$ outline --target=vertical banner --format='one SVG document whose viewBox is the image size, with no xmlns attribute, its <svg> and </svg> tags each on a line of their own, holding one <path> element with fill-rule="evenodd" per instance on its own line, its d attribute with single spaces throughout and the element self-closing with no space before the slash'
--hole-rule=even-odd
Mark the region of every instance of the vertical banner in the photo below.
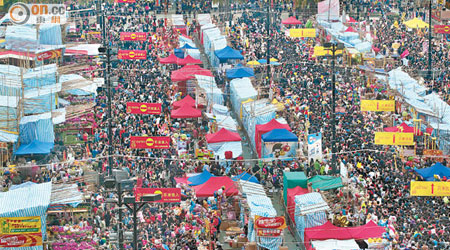
<svg viewBox="0 0 450 250">
<path fill-rule="evenodd" d="M 118 59 L 127 60 L 145 60 L 147 57 L 147 51 L 143 50 L 119 50 L 118 53 Z"/>
<path fill-rule="evenodd" d="M 39 246 L 43 245 L 41 229 L 41 220 L 39 216 L 33 216 L 31 217 L 4 217 L 0 218 L 0 248 L 7 248 L 28 247 Z"/>
<path fill-rule="evenodd" d="M 141 197 L 146 194 L 161 194 L 161 200 L 154 202 L 163 203 L 174 203 L 181 202 L 181 188 L 136 188 L 135 191 L 136 202 L 140 202 Z"/>
<path fill-rule="evenodd" d="M 136 114 L 161 114 L 162 108 L 162 107 L 161 103 L 144 103 L 128 102 L 127 105 L 127 113 Z"/>
<path fill-rule="evenodd" d="M 170 137 L 151 137 L 135 136 L 131 136 L 130 139 L 131 144 L 131 148 L 138 149 L 166 149 L 170 147 L 170 143 L 171 139 Z"/>
<path fill-rule="evenodd" d="M 375 141 L 374 143 L 378 145 L 414 145 L 414 133 L 408 133 L 388 132 L 375 132 Z"/>
<path fill-rule="evenodd" d="M 308 160 L 312 159 L 321 161 L 323 156 L 322 155 L 322 134 L 320 133 L 315 133 L 317 134 L 312 134 L 308 135 Z"/>
<path fill-rule="evenodd" d="M 143 32 L 121 32 L 120 35 L 120 40 L 123 41 L 146 41 L 147 39 L 147 33 Z"/>
</svg>

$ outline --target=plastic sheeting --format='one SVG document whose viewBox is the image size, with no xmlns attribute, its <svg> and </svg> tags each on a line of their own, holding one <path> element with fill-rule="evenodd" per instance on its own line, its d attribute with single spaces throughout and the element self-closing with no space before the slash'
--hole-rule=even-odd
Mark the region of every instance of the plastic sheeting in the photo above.
<svg viewBox="0 0 450 250">
<path fill-rule="evenodd" d="M 306 228 L 309 228 L 324 225 L 327 221 L 327 217 L 325 211 L 330 209 L 320 193 L 315 192 L 311 193 L 295 196 L 295 219 L 297 231 L 303 242 L 304 238 L 304 233 Z"/>
<path fill-rule="evenodd" d="M 42 154 L 49 154 L 53 148 L 54 147 L 54 143 L 45 142 L 41 142 L 36 140 L 28 144 L 23 144 L 13 153 L 16 155 L 23 155 Z"/>
<path fill-rule="evenodd" d="M 243 152 L 242 145 L 243 144 L 239 141 L 237 142 L 232 142 L 212 143 L 208 144 L 208 149 L 214 151 L 214 155 L 219 157 L 219 159 L 226 159 L 225 156 L 225 152 L 230 151 L 232 152 L 233 159 L 234 158 L 241 156 Z"/>
<path fill-rule="evenodd" d="M 43 142 L 53 143 L 55 139 L 54 128 L 52 120 L 52 117 L 50 112 L 39 115 L 27 116 L 22 117 L 19 127 L 20 129 L 20 140 L 22 144 L 28 144 L 36 140 Z"/>
<path fill-rule="evenodd" d="M 246 101 L 249 99 L 256 99 L 256 98 L 258 94 L 256 90 L 254 88 L 249 78 L 241 78 L 239 79 L 235 79 L 230 82 L 230 96 L 233 109 L 236 115 L 240 116 L 241 106 L 242 102 Z"/>
<path fill-rule="evenodd" d="M 25 25 L 12 25 L 8 26 L 6 32 L 5 37 L 6 43 L 5 41 L 6 48 L 18 51 L 24 51 L 35 52 L 42 49 L 42 45 L 57 45 L 52 49 L 59 48 L 59 45 L 62 45 L 61 26 L 56 24 L 41 24 L 38 31 L 35 26 Z M 39 31 L 39 36 L 37 34 Z M 37 38 L 39 37 L 39 41 Z"/>
<path fill-rule="evenodd" d="M 191 182 L 190 186 L 194 186 L 202 184 L 209 180 L 213 175 L 207 171 L 206 170 L 201 173 L 201 174 L 188 178 L 188 181 Z"/>
<path fill-rule="evenodd" d="M 435 180 L 434 175 L 438 175 L 441 178 L 445 177 L 450 178 L 450 168 L 447 167 L 438 162 L 430 167 L 421 169 L 415 169 L 415 173 L 416 172 L 420 175 L 427 181 L 433 181 Z"/>
</svg>

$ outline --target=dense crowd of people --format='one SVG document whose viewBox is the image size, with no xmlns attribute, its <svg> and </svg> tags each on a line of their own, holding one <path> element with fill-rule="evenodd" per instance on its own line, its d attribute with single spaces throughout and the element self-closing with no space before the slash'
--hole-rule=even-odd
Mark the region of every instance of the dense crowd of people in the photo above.
<svg viewBox="0 0 450 250">
<path fill-rule="evenodd" d="M 330 65 L 327 58 L 311 58 L 311 48 L 323 42 L 318 39 L 303 40 L 286 36 L 281 23 L 281 11 L 291 8 L 289 3 L 280 4 L 279 10 L 274 12 L 270 32 L 270 57 L 278 60 L 280 65 L 271 67 L 272 82 L 265 78 L 267 67 L 263 65 L 254 67 L 257 79 L 254 83 L 267 97 L 272 86 L 273 97 L 286 107 L 278 115 L 285 118 L 295 134 L 304 141 L 305 135 L 321 132 L 323 136 L 323 154 L 330 155 L 333 143 L 336 147 L 337 166 L 332 166 L 330 156 L 321 161 L 310 161 L 305 157 L 290 161 L 275 161 L 258 166 L 254 161 L 232 163 L 229 171 L 215 161 L 208 164 L 194 160 L 179 159 L 175 144 L 164 150 L 130 149 L 130 136 L 188 134 L 188 154 L 194 154 L 194 149 L 204 142 L 201 138 L 210 129 L 203 123 L 192 123 L 170 118 L 171 104 L 181 97 L 176 86 L 170 79 L 170 73 L 176 66 L 159 64 L 158 59 L 169 55 L 177 46 L 178 34 L 171 29 L 168 19 L 158 17 L 153 2 L 137 1 L 139 3 L 123 5 L 107 3 L 105 7 L 111 14 L 108 18 L 108 44 L 120 49 L 147 50 L 147 59 L 139 61 L 123 60 L 114 63 L 111 74 L 118 79 L 118 85 L 112 89 L 112 114 L 113 142 L 108 141 L 107 88 L 101 88 L 95 101 L 94 113 L 97 125 L 84 158 L 96 158 L 97 170 L 107 172 L 114 168 L 123 168 L 132 176 L 142 178 L 144 187 L 178 187 L 173 178 L 193 172 L 201 172 L 206 168 L 216 175 L 234 175 L 248 170 L 267 186 L 282 187 L 282 170 L 305 171 L 308 176 L 320 174 L 338 174 L 341 167 L 348 169 L 347 195 L 337 195 L 337 202 L 333 204 L 334 218 L 344 215 L 354 226 L 372 220 L 383 226 L 393 225 L 395 231 L 386 235 L 395 249 L 446 249 L 450 238 L 449 199 L 436 197 L 410 197 L 409 192 L 410 181 L 421 179 L 412 169 L 433 165 L 433 160 L 418 159 L 411 167 L 395 153 L 394 148 L 374 144 L 374 131 L 380 131 L 387 125 L 378 112 L 360 112 L 360 98 L 367 96 L 382 100 L 390 97 L 385 87 L 373 88 L 367 82 L 382 86 L 381 82 L 374 81 L 367 73 L 354 67 L 343 66 L 341 57 L 337 58 L 336 76 L 336 106 L 339 110 L 336 119 L 336 141 L 332 141 Z M 138 213 L 139 240 L 138 249 L 158 249 L 166 246 L 170 249 L 205 249 L 211 244 L 220 249 L 217 236 L 220 225 L 220 215 L 214 210 L 219 202 L 217 197 L 205 203 L 198 201 L 191 190 L 184 188 L 184 207 L 180 204 L 150 204 Z M 345 2 L 344 9 L 349 13 L 357 7 L 358 19 L 363 21 L 365 14 L 382 13 L 377 21 L 367 20 L 375 34 L 373 46 L 384 56 L 397 55 L 394 65 L 386 65 L 387 70 L 405 64 L 404 69 L 415 76 L 427 66 L 426 46 L 422 46 L 427 40 L 427 30 L 407 29 L 400 20 L 418 16 L 424 15 L 422 10 L 404 8 L 400 1 L 369 1 L 354 0 Z M 227 15 L 217 15 L 214 21 L 223 28 L 232 47 L 243 52 L 245 62 L 267 58 L 267 35 L 266 16 L 254 10 L 260 1 L 252 1 L 244 5 L 236 3 L 235 7 L 251 8 L 236 16 L 231 26 L 224 27 Z M 91 196 L 91 212 L 88 217 L 70 223 L 92 226 L 94 238 L 102 249 L 118 248 L 107 239 L 110 233 L 116 231 L 119 218 L 115 205 L 105 203 L 105 199 L 118 196 L 100 186 Z M 41 182 L 47 181 L 60 182 L 78 181 L 84 187 L 81 168 L 65 164 L 55 164 L 56 168 L 36 171 L 25 180 L 18 174 L 4 175 L 2 181 L 3 188 L 26 181 Z M 433 41 L 433 68 L 439 72 L 433 80 L 424 81 L 428 88 L 439 93 L 446 101 L 450 101 L 448 66 L 449 48 L 446 38 L 437 36 Z M 193 17 L 185 20 L 191 32 L 196 25 L 195 13 L 206 13 L 212 10 L 211 1 L 182 1 L 175 4 L 174 11 Z M 126 112 L 126 102 L 162 103 L 162 115 L 134 115 Z M 88 24 L 93 12 L 81 12 L 77 28 L 82 35 L 99 28 Z M 147 32 L 149 40 L 141 42 L 120 41 L 120 32 Z M 124 210 L 123 225 L 130 230 L 133 224 L 131 211 Z M 227 83 L 224 72 L 214 72 L 219 86 L 225 87 Z M 114 165 L 110 166 L 107 157 L 110 145 L 114 147 Z M 92 6 L 75 3 L 70 5 L 71 10 L 87 9 Z M 399 9 L 399 18 L 392 18 L 387 14 L 394 9 Z M 301 19 L 303 28 L 308 21 L 316 24 L 314 18 Z M 407 63 L 398 57 L 407 49 Z M 64 226 L 64 222 L 55 220 L 54 225 Z M 199 37 L 194 32 L 191 37 Z M 394 43 L 400 44 L 397 49 Z"/>
</svg>

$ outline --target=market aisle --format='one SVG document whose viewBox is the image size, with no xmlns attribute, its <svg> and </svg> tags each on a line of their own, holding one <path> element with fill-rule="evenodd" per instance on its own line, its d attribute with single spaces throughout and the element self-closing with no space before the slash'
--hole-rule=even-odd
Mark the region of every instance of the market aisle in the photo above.
<svg viewBox="0 0 450 250">
<path fill-rule="evenodd" d="M 300 243 L 296 244 L 296 238 L 292 234 L 289 229 L 285 229 L 284 234 L 284 246 L 288 246 L 288 250 L 295 249 L 304 249 Z M 282 196 L 282 192 L 281 191 L 279 192 L 274 194 L 272 198 L 272 203 L 277 212 L 277 215 L 280 216 L 285 215 L 283 206 L 281 196 Z"/>
</svg>

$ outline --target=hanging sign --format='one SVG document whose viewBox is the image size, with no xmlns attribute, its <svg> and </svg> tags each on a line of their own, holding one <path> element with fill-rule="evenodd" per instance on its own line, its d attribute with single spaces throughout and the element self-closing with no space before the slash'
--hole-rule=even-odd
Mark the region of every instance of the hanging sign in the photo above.
<svg viewBox="0 0 450 250">
<path fill-rule="evenodd" d="M 119 50 L 118 53 L 118 59 L 133 60 L 141 60 L 141 59 L 145 60 L 147 57 L 147 51 L 143 50 Z"/>
<path fill-rule="evenodd" d="M 315 133 L 317 134 L 312 134 L 308 135 L 307 140 L 308 138 L 308 160 L 314 159 L 312 160 L 317 160 L 321 161 L 322 159 L 322 134 L 320 133 Z"/>
<path fill-rule="evenodd" d="M 146 41 L 147 39 L 147 33 L 143 32 L 121 32 L 120 35 L 120 40 L 123 41 Z"/>
<path fill-rule="evenodd" d="M 41 226 L 41 220 L 39 216 L 34 216 L 30 217 L 4 217 L 0 218 L 0 248 L 5 248 L 28 247 L 39 246 L 43 245 L 42 239 Z"/>
<path fill-rule="evenodd" d="M 255 228 L 259 237 L 279 237 L 287 226 L 286 225 L 286 221 L 284 216 L 274 217 L 265 217 L 255 216 Z"/>
<path fill-rule="evenodd" d="M 434 32 L 438 34 L 450 34 L 450 25 L 434 25 Z"/>
<path fill-rule="evenodd" d="M 395 100 L 361 100 L 361 111 L 389 111 L 394 112 L 395 110 Z"/>
<path fill-rule="evenodd" d="M 131 136 L 130 138 L 131 144 L 131 148 L 138 149 L 166 149 L 170 147 L 170 137 L 149 137 L 135 136 Z"/>
<path fill-rule="evenodd" d="M 450 182 L 444 182 L 422 181 L 411 181 L 410 184 L 410 195 L 413 196 L 450 196 Z"/>
<path fill-rule="evenodd" d="M 295 38 L 305 38 L 303 37 L 309 38 L 316 37 L 316 29 L 312 28 L 307 28 L 303 29 L 289 29 L 289 36 Z"/>
<path fill-rule="evenodd" d="M 127 102 L 127 113 L 136 114 L 161 114 L 162 107 L 161 103 L 141 103 L 131 102 Z"/>
<path fill-rule="evenodd" d="M 161 194 L 161 200 L 154 202 L 163 203 L 172 203 L 181 202 L 181 188 L 136 188 L 135 191 L 136 202 L 140 202 L 140 200 L 143 195 L 150 194 Z"/>
<path fill-rule="evenodd" d="M 408 133 L 388 132 L 375 132 L 375 141 L 374 143 L 378 145 L 414 145 L 414 133 Z"/>
<path fill-rule="evenodd" d="M 58 49 L 56 50 L 52 50 L 43 52 L 36 55 L 37 60 L 40 61 L 51 59 L 60 58 L 62 53 L 62 49 Z"/>
</svg>

